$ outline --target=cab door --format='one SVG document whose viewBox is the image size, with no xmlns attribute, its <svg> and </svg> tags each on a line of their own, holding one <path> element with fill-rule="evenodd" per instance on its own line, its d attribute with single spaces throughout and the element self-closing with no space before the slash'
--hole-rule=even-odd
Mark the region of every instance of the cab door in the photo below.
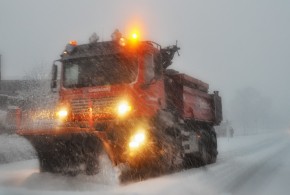
<svg viewBox="0 0 290 195">
<path fill-rule="evenodd" d="M 165 100 L 164 81 L 162 76 L 162 72 L 158 67 L 158 56 L 156 55 L 152 52 L 145 52 L 143 56 L 143 66 L 142 70 L 143 78 L 143 84 L 141 84 L 141 93 L 145 102 L 146 110 L 149 113 L 153 115 L 157 113 L 158 110 L 165 108 Z"/>
</svg>

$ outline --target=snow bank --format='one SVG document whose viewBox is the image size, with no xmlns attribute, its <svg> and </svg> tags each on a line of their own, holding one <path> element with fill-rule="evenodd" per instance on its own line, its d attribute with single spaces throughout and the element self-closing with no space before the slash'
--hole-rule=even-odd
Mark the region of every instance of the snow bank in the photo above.
<svg viewBox="0 0 290 195">
<path fill-rule="evenodd" d="M 0 164 L 6 163 L 23 160 L 31 159 L 36 157 L 35 151 L 28 141 L 21 137 L 15 134 L 11 135 L 6 134 L 2 134 L 1 136 L 0 134 Z"/>
<path fill-rule="evenodd" d="M 89 191 L 95 191 L 107 192 L 114 188 L 119 186 L 118 174 L 117 170 L 112 167 L 110 161 L 106 155 L 102 155 L 100 158 L 100 164 L 101 168 L 100 172 L 96 175 L 90 176 L 81 174 L 74 177 L 66 176 L 59 174 L 46 173 L 42 173 L 37 171 L 31 170 L 32 174 L 25 178 L 21 185 L 21 187 L 35 191 L 42 191 L 44 190 L 50 192 L 49 194 L 58 191 L 63 192 L 59 194 L 71 193 L 71 191 L 75 191 L 81 192 L 85 193 Z M 34 163 L 32 160 L 30 163 Z M 102 192 L 98 194 L 103 194 Z M 1 181 L 0 184 L 1 187 Z"/>
<path fill-rule="evenodd" d="M 39 195 L 82 195 L 105 194 L 128 194 L 132 195 L 159 194 L 173 195 L 178 194 L 206 194 L 210 195 L 215 194 L 219 195 L 232 194 L 259 194 L 263 195 L 278 194 L 289 194 L 289 166 L 290 158 L 289 154 L 290 138 L 290 129 L 286 134 L 272 133 L 248 136 L 235 136 L 232 138 L 218 138 L 219 152 L 217 163 L 200 168 L 194 168 L 168 175 L 124 185 L 119 185 L 117 177 L 119 172 L 112 167 L 110 161 L 106 155 L 102 155 L 100 159 L 101 168 L 101 172 L 94 176 L 79 175 L 75 177 L 64 176 L 59 174 L 43 173 L 39 172 L 37 159 L 5 164 L 0 166 L 0 194 Z"/>
</svg>

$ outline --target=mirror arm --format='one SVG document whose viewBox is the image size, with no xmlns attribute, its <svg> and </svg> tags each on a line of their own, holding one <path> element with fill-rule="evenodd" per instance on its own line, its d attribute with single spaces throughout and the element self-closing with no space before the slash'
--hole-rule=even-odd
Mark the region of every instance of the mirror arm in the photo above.
<svg viewBox="0 0 290 195">
<path fill-rule="evenodd" d="M 55 90 L 57 87 L 57 82 L 58 68 L 56 64 L 55 64 L 56 62 L 56 60 L 53 64 L 52 69 L 52 73 L 51 86 L 51 90 L 52 92 L 56 92 L 56 90 Z"/>
</svg>

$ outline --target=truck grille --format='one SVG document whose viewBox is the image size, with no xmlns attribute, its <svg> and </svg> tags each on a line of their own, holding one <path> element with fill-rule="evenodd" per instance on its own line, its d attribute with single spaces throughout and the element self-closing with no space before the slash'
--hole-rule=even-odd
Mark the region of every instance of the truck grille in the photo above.
<svg viewBox="0 0 290 195">
<path fill-rule="evenodd" d="M 92 113 L 95 114 L 109 114 L 114 112 L 115 110 L 116 104 L 117 102 L 115 97 L 105 97 L 107 98 L 93 99 L 75 99 L 71 100 L 71 104 L 72 112 L 75 114 L 87 114 L 89 113 L 89 109 L 91 106 L 92 110 Z"/>
</svg>

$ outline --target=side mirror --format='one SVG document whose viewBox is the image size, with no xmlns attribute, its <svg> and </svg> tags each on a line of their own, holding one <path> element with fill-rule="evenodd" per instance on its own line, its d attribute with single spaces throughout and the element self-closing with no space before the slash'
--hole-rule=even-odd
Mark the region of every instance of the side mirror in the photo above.
<svg viewBox="0 0 290 195">
<path fill-rule="evenodd" d="M 57 82 L 58 68 L 56 64 L 53 64 L 52 69 L 52 73 L 51 86 L 51 90 L 52 92 L 56 92 L 56 90 L 58 86 L 57 87 Z"/>
</svg>

